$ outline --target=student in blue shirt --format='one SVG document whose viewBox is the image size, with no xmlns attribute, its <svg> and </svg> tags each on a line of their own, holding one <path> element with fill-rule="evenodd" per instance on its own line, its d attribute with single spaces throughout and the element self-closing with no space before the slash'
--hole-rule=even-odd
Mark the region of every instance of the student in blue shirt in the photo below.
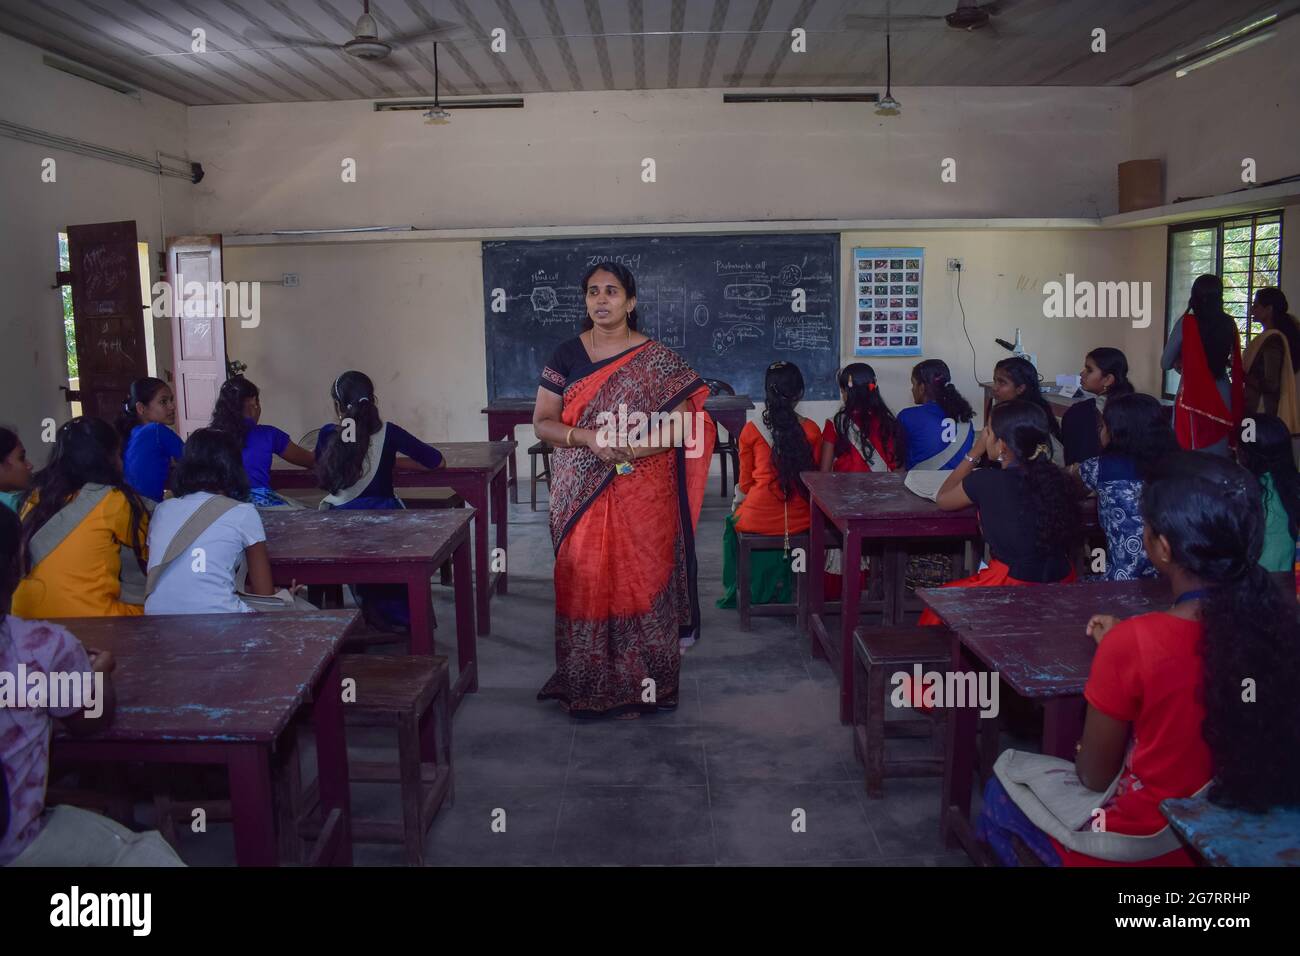
<svg viewBox="0 0 1300 956">
<path fill-rule="evenodd" d="M 221 386 L 210 426 L 234 435 L 242 450 L 242 462 L 250 484 L 250 500 L 257 508 L 287 508 L 296 506 L 271 489 L 270 471 L 275 455 L 302 468 L 315 468 L 315 457 L 313 452 L 303 448 L 292 441 L 287 433 L 273 426 L 261 424 L 260 391 L 256 385 L 242 376 L 232 376 Z"/>
<path fill-rule="evenodd" d="M 897 417 L 906 435 L 906 470 L 952 470 L 972 446 L 975 436 L 973 409 L 952 383 L 950 370 L 942 360 L 928 359 L 916 365 L 911 374 L 912 395 L 915 406 L 901 410 Z M 945 428 L 945 421 L 952 423 Z"/>
<path fill-rule="evenodd" d="M 145 377 L 133 381 L 116 424 L 122 439 L 124 476 L 128 486 L 154 503 L 161 501 L 167 486 L 172 462 L 179 460 L 184 448 L 183 440 L 172 430 L 176 420 L 175 397 L 170 387 L 159 378 Z"/>
</svg>

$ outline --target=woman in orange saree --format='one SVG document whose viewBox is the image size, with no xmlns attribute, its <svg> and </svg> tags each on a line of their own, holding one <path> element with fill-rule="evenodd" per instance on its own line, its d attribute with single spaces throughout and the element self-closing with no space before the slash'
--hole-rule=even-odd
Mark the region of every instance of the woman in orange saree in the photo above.
<svg viewBox="0 0 1300 956">
<path fill-rule="evenodd" d="M 575 716 L 632 716 L 677 706 L 681 651 L 698 637 L 700 623 L 694 538 L 716 432 L 702 405 L 709 392 L 701 377 L 671 350 L 636 331 L 635 280 L 622 265 L 607 264 L 594 268 L 583 281 L 589 319 L 582 335 L 559 346 L 543 372 L 534 421 L 538 437 L 556 447 L 551 457 L 550 524 L 554 551 L 556 670 L 537 697 L 556 700 Z M 666 417 L 650 424 L 657 413 Z"/>
</svg>

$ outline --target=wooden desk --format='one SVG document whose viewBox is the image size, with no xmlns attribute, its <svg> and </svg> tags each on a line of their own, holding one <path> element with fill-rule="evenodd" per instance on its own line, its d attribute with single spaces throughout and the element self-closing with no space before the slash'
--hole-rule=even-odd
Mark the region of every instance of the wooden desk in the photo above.
<svg viewBox="0 0 1300 956">
<path fill-rule="evenodd" d="M 951 670 L 962 673 L 995 672 L 1003 683 L 1022 696 L 1044 704 L 1042 752 L 1072 760 L 1086 710 L 1082 698 L 1096 644 L 1086 633 L 1086 623 L 1093 614 L 1104 613 L 1125 618 L 1169 607 L 1173 597 L 1161 578 L 1121 582 L 1082 582 L 994 588 L 942 588 L 917 590 L 922 600 L 953 632 Z M 969 819 L 979 717 L 977 707 L 954 708 L 948 715 L 945 768 L 940 819 L 942 836 L 949 846 L 956 838 L 970 851 L 975 845 Z"/>
<path fill-rule="evenodd" d="M 337 651 L 345 636 L 359 624 L 359 614 L 346 611 L 82 618 L 60 620 L 83 644 L 112 652 L 118 663 L 112 676 L 117 696 L 116 715 L 106 729 L 89 737 L 57 737 L 52 752 L 60 758 L 93 761 L 226 765 L 229 776 L 237 864 L 269 866 L 279 863 L 272 783 L 272 753 L 299 710 L 307 706 L 314 731 L 321 804 L 327 824 L 311 856 L 350 866 L 352 859 L 349 783 Z"/>
<path fill-rule="evenodd" d="M 496 522 L 496 547 L 507 554 L 508 510 L 506 504 L 507 464 L 512 460 L 516 443 L 509 441 L 491 442 L 446 442 L 432 443 L 444 456 L 444 466 L 435 470 L 401 467 L 410 460 L 400 455 L 392 476 L 395 489 L 418 487 L 451 487 L 474 509 L 474 560 L 478 634 L 490 633 L 490 597 L 494 590 L 507 594 L 507 571 L 490 572 L 489 523 Z M 274 489 L 301 488 L 317 488 L 317 481 L 313 471 L 286 466 L 271 468 L 271 482 Z"/>
<path fill-rule="evenodd" d="M 1216 806 L 1203 795 L 1198 797 L 1162 800 L 1159 808 L 1180 838 L 1207 863 L 1214 866 L 1255 867 L 1300 867 L 1300 810 L 1293 808 L 1275 808 L 1265 813 L 1252 813 Z"/>
<path fill-rule="evenodd" d="M 473 596 L 471 586 L 468 526 L 474 512 L 463 509 L 433 510 L 331 510 L 262 511 L 267 537 L 267 547 L 276 584 L 330 584 L 385 583 L 406 585 L 410 612 L 410 653 L 421 655 L 433 655 L 435 624 L 429 581 L 450 557 L 453 563 L 459 672 L 452 688 L 452 706 L 457 706 L 465 693 L 478 690 Z"/>
<path fill-rule="evenodd" d="M 499 398 L 491 402 L 480 411 L 488 416 L 488 441 L 515 440 L 514 429 L 520 425 L 531 425 L 535 406 L 535 398 Z M 706 398 L 705 409 L 734 439 L 738 437 L 746 422 L 747 411 L 756 407 L 749 395 L 719 395 Z M 511 455 L 508 481 L 512 503 L 518 503 L 517 491 L 518 481 L 516 460 Z"/>
<path fill-rule="evenodd" d="M 860 590 L 858 575 L 848 571 L 859 567 L 865 540 L 881 543 L 884 599 L 882 622 L 886 627 L 902 623 L 908 545 L 924 542 L 932 550 L 942 550 L 941 542 L 962 542 L 980 537 L 975 508 L 945 513 L 933 502 L 913 494 L 903 485 L 904 473 L 837 473 L 805 472 L 801 474 L 809 491 L 812 508 L 808 561 L 809 631 L 814 653 L 824 653 L 840 681 L 840 722 L 851 723 L 853 695 L 853 632 L 858 625 Z M 828 523 L 838 529 L 843 539 L 843 583 L 838 643 L 827 628 L 823 577 Z"/>
<path fill-rule="evenodd" d="M 1058 419 L 1062 419 L 1064 415 L 1073 405 L 1092 400 L 1095 396 L 1089 393 L 1082 392 L 1079 396 L 1072 398 L 1053 393 L 1044 393 L 1044 397 Z M 992 383 L 981 383 L 984 399 L 982 420 L 986 423 L 993 403 Z M 1159 398 L 1172 424 L 1174 402 L 1169 399 Z"/>
</svg>

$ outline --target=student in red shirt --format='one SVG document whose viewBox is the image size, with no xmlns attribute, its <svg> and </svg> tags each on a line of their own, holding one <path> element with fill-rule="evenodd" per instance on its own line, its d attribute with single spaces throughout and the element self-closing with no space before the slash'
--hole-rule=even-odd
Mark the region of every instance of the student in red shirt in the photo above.
<svg viewBox="0 0 1300 956">
<path fill-rule="evenodd" d="M 873 368 L 865 363 L 851 363 L 838 374 L 842 405 L 833 418 L 826 420 L 822 434 L 822 448 L 819 466 L 822 472 L 880 472 L 896 470 L 904 459 L 904 435 L 901 427 L 881 395 Z"/>
<path fill-rule="evenodd" d="M 1156 569 L 1169 581 L 1174 597 L 1170 609 L 1120 621 L 1104 613 L 1093 616 L 1086 629 L 1099 644 L 1085 689 L 1088 713 L 1075 764 L 1037 755 L 1002 754 L 987 787 L 978 831 L 1005 863 L 1017 862 L 1011 834 L 1048 865 L 1191 865 L 1193 861 L 1158 810 L 1162 799 L 1193 796 L 1209 787 L 1209 800 L 1253 812 L 1300 801 L 1300 696 L 1300 614 L 1257 563 L 1263 536 L 1263 507 L 1258 483 L 1234 462 L 1206 453 L 1178 453 L 1167 460 L 1143 489 L 1144 545 Z M 1052 771 L 1058 774 L 1058 788 L 1077 791 L 1055 801 L 1043 785 Z M 1073 820 L 1058 810 L 1069 801 L 1077 811 Z"/>
</svg>

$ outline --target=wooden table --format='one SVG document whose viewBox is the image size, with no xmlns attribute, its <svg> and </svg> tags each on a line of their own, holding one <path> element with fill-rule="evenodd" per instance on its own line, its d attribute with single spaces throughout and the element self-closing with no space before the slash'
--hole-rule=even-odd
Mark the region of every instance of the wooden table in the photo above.
<svg viewBox="0 0 1300 956">
<path fill-rule="evenodd" d="M 447 559 L 452 559 L 459 670 L 452 688 L 452 707 L 456 707 L 465 693 L 477 691 L 476 639 L 474 624 L 474 597 L 471 586 L 468 526 L 474 512 L 464 509 L 428 510 L 333 510 L 262 511 L 273 576 L 277 584 L 286 585 L 295 580 L 300 584 L 405 584 L 410 612 L 410 653 L 430 656 L 434 651 L 435 622 L 430 591 L 432 578 Z"/>
<path fill-rule="evenodd" d="M 393 484 L 396 489 L 415 487 L 451 487 L 474 509 L 474 580 L 477 604 L 476 614 L 479 634 L 490 633 L 490 597 L 494 590 L 502 594 L 507 593 L 508 580 L 506 570 L 490 572 L 489 523 L 496 523 L 496 548 L 506 555 L 508 535 L 507 480 L 506 469 L 513 456 L 516 443 L 512 441 L 490 442 L 440 442 L 433 445 L 444 455 L 444 466 L 434 470 L 401 466 L 410 460 L 399 455 L 399 466 L 393 470 Z M 289 467 L 272 467 L 271 472 L 272 487 L 278 489 L 318 487 L 313 471 Z"/>
<path fill-rule="evenodd" d="M 824 653 L 840 681 L 840 722 L 851 723 L 853 696 L 853 631 L 858 625 L 860 590 L 858 575 L 847 571 L 859 567 L 865 540 L 881 543 L 884 603 L 881 622 L 886 626 L 901 624 L 908 545 L 922 541 L 940 551 L 940 542 L 956 542 L 979 538 L 980 532 L 975 508 L 946 512 L 905 488 L 903 472 L 875 473 L 837 473 L 805 472 L 801 474 L 810 494 L 812 513 L 808 562 L 808 627 L 814 653 Z M 828 523 L 840 531 L 843 541 L 843 582 L 838 643 L 827 626 L 823 579 Z"/>
<path fill-rule="evenodd" d="M 514 429 L 520 425 L 531 425 L 534 416 L 535 398 L 497 398 L 480 411 L 488 416 L 488 441 L 515 440 Z M 756 407 L 749 395 L 719 395 L 709 397 L 705 402 L 705 409 L 718 424 L 725 428 L 730 436 L 737 439 L 746 422 L 747 411 Z M 518 486 L 517 463 L 512 455 L 509 464 L 509 474 L 508 483 L 512 502 L 518 503 Z"/>
<path fill-rule="evenodd" d="M 1300 867 L 1300 810 L 1293 808 L 1275 808 L 1265 813 L 1251 813 L 1217 806 L 1202 795 L 1193 798 L 1163 800 L 1159 808 L 1180 838 L 1207 863 L 1213 866 L 1256 867 Z"/>
<path fill-rule="evenodd" d="M 117 697 L 116 715 L 106 729 L 88 737 L 57 737 L 52 750 L 56 757 L 90 761 L 226 765 L 229 778 L 237 864 L 269 866 L 279 863 L 272 781 L 272 753 L 301 708 L 307 707 L 314 730 L 320 797 L 326 823 L 311 857 L 349 866 L 352 860 L 350 803 L 338 651 L 345 636 L 359 624 L 357 611 L 343 611 L 82 618 L 59 620 L 85 645 L 112 652 L 118 663 L 112 675 Z"/>
<path fill-rule="evenodd" d="M 1022 696 L 1044 703 L 1042 752 L 1072 760 L 1081 733 L 1085 708 L 1082 695 L 1097 644 L 1084 630 L 1092 614 L 1107 613 L 1123 619 L 1168 607 L 1173 599 L 1166 582 L 1158 578 L 1121 582 L 1082 582 L 1013 587 L 920 589 L 916 592 L 953 632 L 951 669 L 958 673 L 994 671 L 1003 683 Z M 979 719 L 977 707 L 954 708 L 948 715 L 944 778 L 941 809 L 941 834 L 949 846 L 955 838 L 972 851 L 975 843 L 969 821 Z"/>
</svg>

